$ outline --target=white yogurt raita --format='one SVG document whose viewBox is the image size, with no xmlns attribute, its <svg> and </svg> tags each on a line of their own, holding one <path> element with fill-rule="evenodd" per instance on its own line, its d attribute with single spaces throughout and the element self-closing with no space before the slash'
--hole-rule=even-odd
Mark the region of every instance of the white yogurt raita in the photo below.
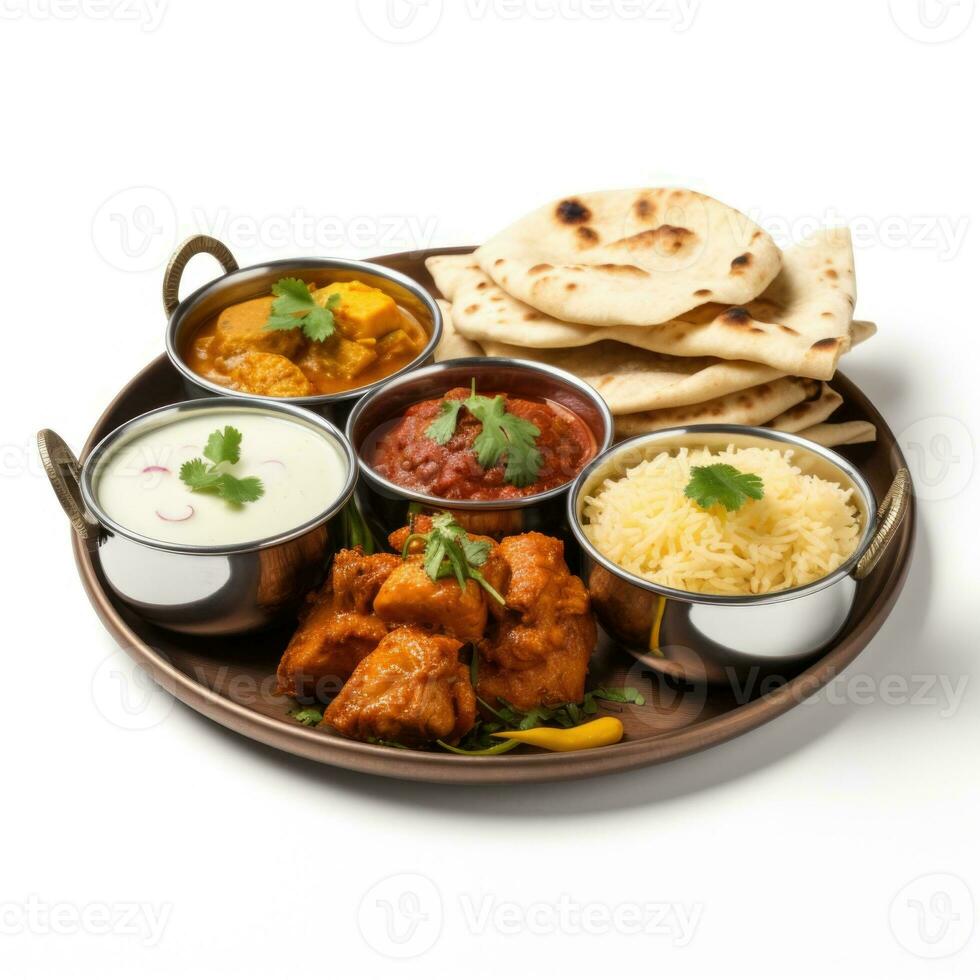
<svg viewBox="0 0 980 980">
<path fill-rule="evenodd" d="M 94 496 L 107 515 L 124 529 L 162 542 L 195 546 L 230 546 L 272 537 L 294 530 L 326 511 L 339 495 L 348 477 L 347 459 L 333 438 L 287 416 L 259 411 L 205 410 L 186 414 L 133 437 L 112 448 L 99 463 L 93 479 Z M 265 490 L 258 500 L 240 505 L 231 504 L 213 493 L 193 492 L 179 477 L 184 462 L 198 458 L 211 465 L 202 454 L 211 432 L 232 426 L 242 433 L 239 462 L 221 464 L 220 470 L 240 478 L 257 477 Z"/>
</svg>

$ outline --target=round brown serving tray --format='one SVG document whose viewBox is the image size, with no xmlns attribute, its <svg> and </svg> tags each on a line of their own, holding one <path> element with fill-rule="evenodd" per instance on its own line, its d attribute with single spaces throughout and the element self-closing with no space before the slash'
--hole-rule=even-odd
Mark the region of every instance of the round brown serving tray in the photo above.
<svg viewBox="0 0 980 980">
<path fill-rule="evenodd" d="M 606 710 L 620 709 L 627 737 L 617 745 L 575 753 L 556 754 L 524 749 L 493 757 L 467 758 L 446 753 L 411 751 L 356 742 L 296 723 L 287 713 L 295 703 L 274 693 L 273 676 L 291 630 L 223 640 L 203 639 L 169 633 L 149 625 L 111 597 L 102 580 L 98 559 L 72 534 L 75 557 L 84 586 L 100 618 L 119 644 L 165 689 L 196 711 L 247 737 L 305 758 L 357 771 L 407 779 L 459 784 L 514 783 L 578 778 L 622 771 L 670 760 L 714 746 L 756 728 L 805 701 L 853 661 L 880 628 L 898 598 L 910 565 L 915 522 L 915 502 L 886 556 L 870 576 L 858 584 L 854 606 L 838 637 L 818 654 L 800 663 L 797 673 L 775 677 L 762 670 L 748 690 L 725 686 L 699 687 L 671 680 L 647 669 L 607 641 L 598 652 L 590 672 L 590 685 L 636 686 L 646 698 L 643 706 L 603 705 Z M 894 435 L 870 401 L 853 383 L 838 373 L 834 384 L 845 400 L 836 418 L 870 420 L 877 428 L 878 442 L 838 450 L 859 466 L 880 501 L 905 462 Z M 123 422 L 153 408 L 185 399 L 181 378 L 161 355 L 122 390 L 98 421 L 83 450 L 83 460 L 102 437 Z M 459 250 L 402 253 L 373 260 L 413 277 L 438 295 L 423 263 L 427 255 Z"/>
</svg>

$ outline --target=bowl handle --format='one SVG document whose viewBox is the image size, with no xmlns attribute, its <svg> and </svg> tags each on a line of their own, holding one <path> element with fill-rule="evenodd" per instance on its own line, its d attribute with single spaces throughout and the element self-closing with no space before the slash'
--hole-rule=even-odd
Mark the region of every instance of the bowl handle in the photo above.
<svg viewBox="0 0 980 980">
<path fill-rule="evenodd" d="M 179 291 L 182 275 L 190 259 L 200 253 L 206 253 L 214 256 L 222 266 L 226 274 L 238 270 L 239 266 L 231 252 L 222 242 L 208 235 L 198 234 L 187 239 L 176 249 L 171 257 L 164 275 L 163 286 L 163 304 L 168 319 L 179 304 Z"/>
<path fill-rule="evenodd" d="M 43 429 L 37 435 L 38 450 L 46 474 L 62 507 L 79 537 L 84 543 L 94 542 L 98 539 L 99 525 L 86 508 L 79 485 L 81 468 L 78 460 L 63 439 L 50 429 Z"/>
<path fill-rule="evenodd" d="M 875 534 L 867 548 L 861 556 L 853 573 L 855 579 L 862 580 L 872 572 L 896 535 L 907 515 L 912 495 L 912 483 L 909 471 L 904 467 L 899 469 L 890 488 L 879 506 L 877 513 L 878 525 Z"/>
</svg>

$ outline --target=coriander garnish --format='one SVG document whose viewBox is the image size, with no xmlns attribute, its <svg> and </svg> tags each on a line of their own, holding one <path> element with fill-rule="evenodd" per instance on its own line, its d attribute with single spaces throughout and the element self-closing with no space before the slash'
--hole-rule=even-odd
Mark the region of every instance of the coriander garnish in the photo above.
<svg viewBox="0 0 980 980">
<path fill-rule="evenodd" d="M 464 528 L 457 523 L 449 512 L 433 516 L 431 530 L 426 533 L 416 532 L 408 536 L 403 547 L 402 557 L 407 558 L 410 546 L 416 540 L 424 541 L 423 568 L 432 581 L 454 575 L 461 590 L 465 590 L 467 579 L 472 579 L 500 604 L 505 605 L 503 597 L 491 586 L 477 569 L 487 561 L 490 550 L 490 542 L 470 539 Z"/>
<path fill-rule="evenodd" d="M 238 478 L 220 469 L 221 464 L 236 464 L 240 458 L 241 432 L 230 425 L 221 430 L 216 430 L 210 434 L 202 454 L 213 464 L 209 466 L 199 457 L 185 462 L 180 468 L 180 478 L 192 492 L 212 492 L 230 503 L 238 505 L 257 500 L 264 494 L 264 488 L 260 480 L 254 477 Z"/>
<path fill-rule="evenodd" d="M 341 298 L 339 293 L 331 294 L 323 306 L 318 303 L 305 283 L 298 279 L 285 278 L 278 281 L 271 289 L 275 298 L 270 316 L 262 329 L 269 331 L 301 328 L 310 341 L 323 341 L 333 334 L 336 326 L 333 310 L 339 303 Z"/>
<path fill-rule="evenodd" d="M 763 481 L 758 475 L 750 473 L 744 474 L 729 464 L 715 464 L 707 466 L 692 467 L 690 481 L 685 488 L 685 496 L 694 500 L 702 508 L 706 509 L 719 502 L 727 511 L 737 511 L 750 498 L 760 501 L 763 497 Z"/>
<path fill-rule="evenodd" d="M 464 408 L 482 423 L 481 431 L 474 441 L 472 448 L 482 468 L 487 469 L 498 464 L 506 455 L 505 481 L 517 487 L 524 487 L 534 483 L 542 466 L 542 458 L 535 442 L 541 431 L 532 422 L 506 411 L 504 395 L 492 397 L 476 395 L 476 384 L 473 378 L 470 396 L 463 400 L 447 400 L 442 403 L 439 414 L 426 429 L 426 434 L 438 444 L 443 445 L 449 442 L 456 430 L 460 410 Z"/>
</svg>

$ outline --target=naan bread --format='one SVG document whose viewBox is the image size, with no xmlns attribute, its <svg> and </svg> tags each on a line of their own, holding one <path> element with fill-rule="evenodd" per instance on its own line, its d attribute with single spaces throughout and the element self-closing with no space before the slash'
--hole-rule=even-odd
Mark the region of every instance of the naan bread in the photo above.
<svg viewBox="0 0 980 980">
<path fill-rule="evenodd" d="M 597 389 L 614 414 L 627 414 L 695 404 L 760 385 L 784 376 L 785 372 L 767 366 L 745 361 L 726 361 L 714 358 L 670 357 L 608 341 L 587 347 L 555 350 L 534 350 L 487 342 L 481 345 L 487 355 L 532 360 L 569 371 Z M 874 325 L 855 322 L 854 345 L 874 334 Z"/>
<path fill-rule="evenodd" d="M 437 300 L 443 319 L 443 332 L 441 340 L 434 353 L 434 360 L 438 362 L 451 359 L 478 356 L 483 356 L 484 352 L 478 344 L 463 337 L 455 330 L 450 304 L 443 300 Z"/>
<path fill-rule="evenodd" d="M 805 429 L 826 421 L 843 403 L 843 398 L 823 382 L 815 396 L 795 405 L 765 425 L 769 428 L 790 433 L 797 433 Z"/>
<path fill-rule="evenodd" d="M 771 382 L 694 405 L 619 416 L 615 417 L 615 434 L 619 439 L 680 425 L 713 423 L 720 424 L 761 425 L 819 391 L 819 385 L 812 380 L 795 377 L 784 377 Z"/>
<path fill-rule="evenodd" d="M 782 372 L 829 381 L 840 357 L 849 347 L 849 334 L 856 292 L 851 237 L 847 229 L 822 230 L 786 251 L 781 273 L 759 299 L 731 309 L 712 302 L 655 327 L 614 326 L 592 327 L 562 321 L 546 315 L 508 294 L 483 272 L 473 255 L 434 256 L 426 264 L 440 293 L 452 302 L 458 333 L 482 344 L 499 343 L 536 349 L 581 347 L 608 339 L 664 354 L 686 357 L 712 356 L 732 360 L 750 360 L 777 368 Z"/>
<path fill-rule="evenodd" d="M 780 267 L 781 253 L 769 235 L 743 214 L 710 197 L 686 189 L 658 188 L 595 192 L 553 202 L 523 218 L 490 240 L 474 254 L 480 267 L 511 295 L 559 320 L 594 325 L 659 325 L 710 300 L 727 305 L 743 304 L 758 296 L 774 279 Z"/>
<path fill-rule="evenodd" d="M 852 445 L 876 441 L 876 428 L 872 423 L 863 421 L 849 421 L 840 423 L 824 423 L 813 426 L 796 433 L 800 436 L 825 447 Z"/>
</svg>

